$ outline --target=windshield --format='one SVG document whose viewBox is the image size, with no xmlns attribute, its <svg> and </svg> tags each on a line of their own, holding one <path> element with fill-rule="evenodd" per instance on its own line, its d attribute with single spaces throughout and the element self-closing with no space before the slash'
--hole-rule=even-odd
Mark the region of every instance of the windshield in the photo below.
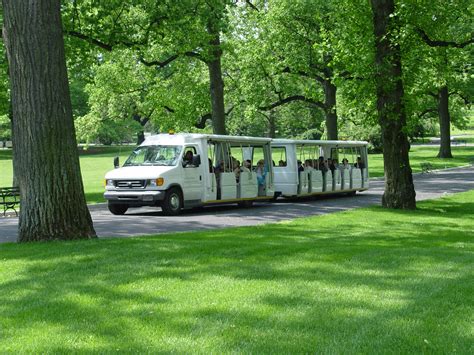
<svg viewBox="0 0 474 355">
<path fill-rule="evenodd" d="M 123 166 L 146 166 L 150 165 L 159 166 L 173 166 L 177 164 L 179 156 L 181 152 L 182 148 L 181 146 L 141 146 L 134 150 Z"/>
</svg>

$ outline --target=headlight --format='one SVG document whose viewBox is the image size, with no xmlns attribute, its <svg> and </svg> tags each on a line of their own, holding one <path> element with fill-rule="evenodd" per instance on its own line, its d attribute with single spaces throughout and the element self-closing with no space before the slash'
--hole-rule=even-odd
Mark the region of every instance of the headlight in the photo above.
<svg viewBox="0 0 474 355">
<path fill-rule="evenodd" d="M 160 178 L 150 180 L 150 186 L 162 186 L 164 183 L 164 178 L 160 177 Z"/>
<path fill-rule="evenodd" d="M 106 179 L 105 181 L 105 185 L 109 187 L 114 187 L 115 185 L 114 186 L 114 181 L 111 179 Z"/>
</svg>

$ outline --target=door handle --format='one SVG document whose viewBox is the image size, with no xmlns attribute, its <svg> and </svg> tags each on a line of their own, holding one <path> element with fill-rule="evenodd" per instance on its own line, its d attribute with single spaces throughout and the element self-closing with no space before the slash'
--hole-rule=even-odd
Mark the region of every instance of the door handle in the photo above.
<svg viewBox="0 0 474 355">
<path fill-rule="evenodd" d="M 199 178 L 201 182 L 202 179 L 202 176 L 200 174 Z"/>
</svg>

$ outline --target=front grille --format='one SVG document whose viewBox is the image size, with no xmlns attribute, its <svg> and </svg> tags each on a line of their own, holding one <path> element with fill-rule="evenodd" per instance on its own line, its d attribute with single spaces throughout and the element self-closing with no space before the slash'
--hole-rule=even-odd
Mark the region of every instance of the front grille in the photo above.
<svg viewBox="0 0 474 355">
<path fill-rule="evenodd" d="M 130 189 L 145 188 L 146 184 L 146 180 L 118 180 L 114 183 L 117 188 Z"/>
</svg>

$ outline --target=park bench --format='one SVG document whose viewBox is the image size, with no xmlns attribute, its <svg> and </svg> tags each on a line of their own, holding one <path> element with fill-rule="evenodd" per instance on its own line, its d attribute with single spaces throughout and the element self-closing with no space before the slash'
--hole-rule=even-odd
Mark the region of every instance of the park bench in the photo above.
<svg viewBox="0 0 474 355">
<path fill-rule="evenodd" d="M 433 169 L 433 168 L 432 164 L 428 162 L 423 162 L 425 163 L 420 163 L 420 165 L 422 173 L 431 173 Z"/>
<path fill-rule="evenodd" d="M 465 140 L 461 140 L 455 139 L 457 140 L 452 140 L 453 145 L 467 145 L 467 141 Z"/>
<path fill-rule="evenodd" d="M 0 188 L 0 204 L 3 208 L 3 216 L 6 216 L 7 211 L 9 210 L 13 210 L 18 217 L 18 213 L 15 207 L 20 205 L 20 191 L 18 187 L 2 187 L 4 188 Z"/>
</svg>

